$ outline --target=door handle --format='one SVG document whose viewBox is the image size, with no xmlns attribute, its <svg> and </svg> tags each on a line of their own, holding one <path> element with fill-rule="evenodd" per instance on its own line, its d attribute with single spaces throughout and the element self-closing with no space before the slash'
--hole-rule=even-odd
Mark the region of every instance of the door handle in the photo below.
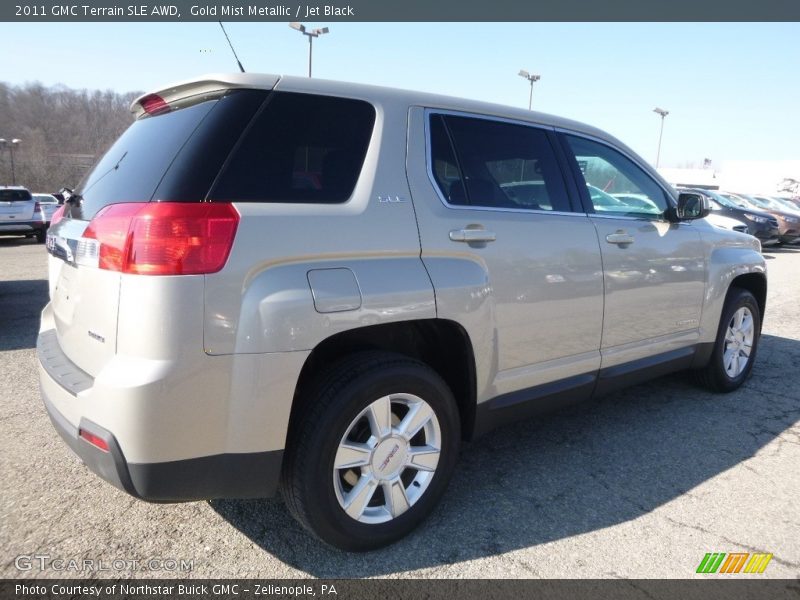
<svg viewBox="0 0 800 600">
<path fill-rule="evenodd" d="M 633 243 L 635 238 L 631 235 L 626 232 L 620 230 L 615 233 L 609 234 L 606 237 L 606 241 L 609 243 L 619 245 L 627 245 Z"/>
<path fill-rule="evenodd" d="M 449 233 L 449 238 L 451 241 L 471 243 L 474 242 L 490 242 L 496 240 L 496 233 L 482 229 L 461 229 L 459 230 L 451 230 Z"/>
</svg>

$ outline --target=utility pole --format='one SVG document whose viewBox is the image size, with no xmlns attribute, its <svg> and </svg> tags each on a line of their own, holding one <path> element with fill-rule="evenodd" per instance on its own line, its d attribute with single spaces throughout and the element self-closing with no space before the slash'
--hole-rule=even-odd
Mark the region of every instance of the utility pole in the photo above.
<svg viewBox="0 0 800 600">
<path fill-rule="evenodd" d="M 661 122 L 657 154 L 656 163 L 655 165 L 657 169 L 659 167 L 661 146 L 663 134 L 664 122 L 665 118 L 669 113 L 669 111 L 657 107 L 652 110 L 661 116 Z"/>
<path fill-rule="evenodd" d="M 329 28 L 327 27 L 308 30 L 303 24 L 297 22 L 293 22 L 289 24 L 289 26 L 304 35 L 308 37 L 309 46 L 308 61 L 308 77 L 312 78 L 312 63 L 313 43 L 313 39 L 318 37 L 321 35 L 329 33 Z"/>
<path fill-rule="evenodd" d="M 533 84 L 541 79 L 540 75 L 532 74 L 525 70 L 520 70 L 518 75 L 526 79 L 530 82 L 530 86 L 529 101 L 528 110 L 531 110 L 532 106 L 532 102 Z"/>
</svg>

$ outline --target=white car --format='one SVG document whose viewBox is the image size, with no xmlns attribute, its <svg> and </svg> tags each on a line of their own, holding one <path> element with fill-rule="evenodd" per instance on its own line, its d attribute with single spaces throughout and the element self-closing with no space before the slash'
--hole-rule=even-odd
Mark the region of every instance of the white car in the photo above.
<svg viewBox="0 0 800 600">
<path fill-rule="evenodd" d="M 57 198 L 51 194 L 43 193 L 34 193 L 33 198 L 40 206 L 43 217 L 47 226 L 49 227 L 53 215 L 60 206 Z"/>
</svg>

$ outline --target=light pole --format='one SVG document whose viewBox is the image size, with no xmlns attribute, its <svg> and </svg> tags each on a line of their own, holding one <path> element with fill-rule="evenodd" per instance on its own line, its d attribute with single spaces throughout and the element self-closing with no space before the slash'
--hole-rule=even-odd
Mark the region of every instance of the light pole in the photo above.
<svg viewBox="0 0 800 600">
<path fill-rule="evenodd" d="M 661 116 L 661 122 L 659 138 L 657 154 L 656 162 L 655 166 L 658 168 L 660 160 L 660 153 L 663 134 L 664 122 L 665 118 L 669 113 L 669 111 L 657 107 L 652 110 Z"/>
<path fill-rule="evenodd" d="M 532 74 L 525 70 L 520 70 L 518 75 L 526 79 L 530 82 L 530 86 L 529 103 L 528 109 L 531 110 L 532 102 L 533 84 L 541 79 L 540 75 Z"/>
<path fill-rule="evenodd" d="M 10 141 L 10 142 L 3 138 L 0 138 L 0 149 L 8 147 L 10 155 L 11 162 L 12 178 L 12 185 L 16 185 L 15 176 L 14 149 L 18 147 L 22 140 L 15 138 Z"/>
<path fill-rule="evenodd" d="M 291 22 L 289 26 L 308 37 L 309 45 L 308 72 L 308 77 L 312 77 L 312 61 L 313 39 L 320 36 L 320 35 L 329 33 L 329 28 L 327 27 L 308 30 L 303 24 L 296 22 Z"/>
</svg>

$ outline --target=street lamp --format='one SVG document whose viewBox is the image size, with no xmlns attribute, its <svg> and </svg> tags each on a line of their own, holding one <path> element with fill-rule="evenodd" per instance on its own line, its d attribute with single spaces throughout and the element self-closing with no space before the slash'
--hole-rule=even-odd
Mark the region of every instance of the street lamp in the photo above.
<svg viewBox="0 0 800 600">
<path fill-rule="evenodd" d="M 0 138 L 0 149 L 8 147 L 10 155 L 11 162 L 12 178 L 12 185 L 16 185 L 15 176 L 14 149 L 18 147 L 22 140 L 15 138 L 10 141 L 10 142 L 3 138 Z"/>
<path fill-rule="evenodd" d="M 541 79 L 540 75 L 532 74 L 525 70 L 520 70 L 518 75 L 526 79 L 530 82 L 530 86 L 529 103 L 528 109 L 531 110 L 532 102 L 532 98 L 533 86 L 534 82 L 538 81 Z"/>
<path fill-rule="evenodd" d="M 312 55 L 313 39 L 320 36 L 320 35 L 329 33 L 329 28 L 327 27 L 308 30 L 303 24 L 296 22 L 291 22 L 289 26 L 308 37 L 309 45 L 308 74 L 309 79 L 312 75 Z"/>
<path fill-rule="evenodd" d="M 656 163 L 655 165 L 657 169 L 660 161 L 660 155 L 662 139 L 663 135 L 664 121 L 665 117 L 669 114 L 669 111 L 657 107 L 653 109 L 653 113 L 654 112 L 661 116 L 661 122 L 659 138 Z"/>
</svg>

